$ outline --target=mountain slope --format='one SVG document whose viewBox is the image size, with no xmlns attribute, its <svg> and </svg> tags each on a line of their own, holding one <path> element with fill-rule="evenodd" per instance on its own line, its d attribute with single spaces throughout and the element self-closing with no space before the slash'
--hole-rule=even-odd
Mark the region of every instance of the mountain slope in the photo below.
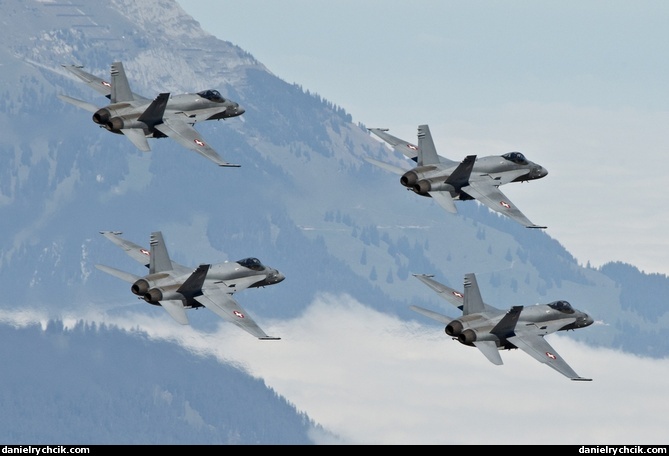
<svg viewBox="0 0 669 456">
<path fill-rule="evenodd" d="M 238 368 L 184 349 L 167 342 L 152 341 L 142 332 L 127 332 L 115 328 L 80 322 L 67 328 L 62 321 L 51 320 L 43 328 L 38 325 L 19 327 L 0 323 L 0 357 L 3 361 L 2 393 L 0 397 L 2 441 L 13 444 L 85 444 L 106 445 L 129 444 L 137 445 L 156 444 L 312 444 L 314 437 L 326 435 L 308 417 L 266 386 L 262 380 L 254 379 Z"/>
<path fill-rule="evenodd" d="M 241 48 L 206 33 L 174 2 L 166 0 L 91 2 L 80 4 L 9 0 L 3 4 L 6 28 L 1 29 L 3 65 L 0 71 L 0 150 L 0 228 L 4 235 L 0 252 L 0 275 L 5 292 L 1 304 L 8 309 L 27 306 L 47 310 L 54 318 L 90 305 L 105 313 L 126 305 L 140 313 L 157 310 L 135 300 L 126 284 L 98 272 L 93 265 L 99 262 L 140 274 L 141 269 L 97 233 L 101 230 L 121 230 L 128 239 L 147 246 L 150 231 L 162 230 L 175 261 L 190 265 L 255 256 L 288 276 L 279 286 L 245 292 L 238 297 L 262 325 L 263 318 L 290 317 L 302 311 L 319 292 L 348 293 L 367 305 L 407 319 L 419 319 L 406 306 L 417 304 L 437 310 L 448 307 L 410 275 L 431 272 L 440 281 L 458 287 L 465 272 L 476 272 L 484 295 L 494 306 L 505 307 L 566 299 L 602 323 L 572 336 L 595 345 L 615 346 L 636 353 L 666 357 L 669 346 L 659 338 L 640 345 L 636 341 L 668 328 L 667 305 L 658 295 L 650 306 L 622 301 L 618 282 L 600 271 L 578 265 L 571 254 L 545 233 L 527 230 L 471 202 L 459 203 L 459 215 L 446 214 L 434 203 L 404 190 L 393 175 L 375 169 L 362 159 L 366 156 L 403 162 L 335 104 L 277 77 Z M 165 90 L 174 93 L 215 88 L 247 109 L 242 118 L 198 124 L 197 128 L 227 160 L 243 165 L 237 169 L 223 169 L 167 139 L 151 140 L 152 152 L 140 153 L 124 138 L 98 128 L 87 113 L 61 102 L 55 95 L 63 93 L 101 105 L 107 101 L 62 71 L 61 64 L 82 64 L 90 72 L 107 77 L 111 61 L 123 60 L 133 90 L 150 98 Z M 213 316 L 195 320 L 203 329 L 219 322 Z"/>
</svg>

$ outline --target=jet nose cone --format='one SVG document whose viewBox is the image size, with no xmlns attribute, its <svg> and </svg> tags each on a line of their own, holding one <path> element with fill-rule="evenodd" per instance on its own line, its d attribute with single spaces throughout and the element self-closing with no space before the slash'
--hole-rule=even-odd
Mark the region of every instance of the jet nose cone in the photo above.
<svg viewBox="0 0 669 456">
<path fill-rule="evenodd" d="M 537 165 L 532 171 L 533 178 L 537 179 L 545 177 L 548 173 L 547 169 L 543 168 L 545 167 L 539 166 Z"/>
<path fill-rule="evenodd" d="M 271 279 L 273 283 L 277 283 L 281 282 L 285 279 L 285 275 L 276 270 L 275 270 L 273 275 L 272 275 Z"/>
<path fill-rule="evenodd" d="M 236 109 L 236 111 L 237 115 L 241 115 L 245 113 L 245 109 L 241 107 L 238 106 Z"/>
<path fill-rule="evenodd" d="M 594 319 L 590 316 L 588 314 L 584 314 L 583 316 L 578 319 L 579 326 L 582 327 L 586 327 L 591 325 L 594 323 Z"/>
</svg>

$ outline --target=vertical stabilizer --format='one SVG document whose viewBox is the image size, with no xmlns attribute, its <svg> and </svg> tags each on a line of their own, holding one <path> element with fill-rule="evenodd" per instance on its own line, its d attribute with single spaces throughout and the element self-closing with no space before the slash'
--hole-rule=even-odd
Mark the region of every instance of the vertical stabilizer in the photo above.
<svg viewBox="0 0 669 456">
<path fill-rule="evenodd" d="M 149 270 L 151 274 L 167 271 L 171 271 L 173 269 L 171 261 L 169 257 L 163 237 L 161 232 L 152 232 L 150 239 L 150 247 L 151 249 Z"/>
<path fill-rule="evenodd" d="M 158 123 L 162 123 L 165 109 L 168 102 L 170 93 L 160 93 L 158 97 L 155 98 L 143 113 L 139 116 L 138 121 L 142 122 L 151 127 Z"/>
<path fill-rule="evenodd" d="M 514 334 L 514 330 L 516 325 L 524 306 L 513 306 L 493 328 L 490 332 L 495 335 L 499 338 L 502 339 Z"/>
<path fill-rule="evenodd" d="M 111 92 L 110 97 L 111 103 L 133 101 L 134 97 L 130 89 L 129 85 L 122 62 L 114 62 L 111 66 Z"/>
<path fill-rule="evenodd" d="M 439 159 L 428 125 L 419 125 L 418 130 L 418 150 L 417 152 L 418 156 L 417 165 L 421 166 L 439 164 Z"/>
<path fill-rule="evenodd" d="M 467 315 L 473 313 L 479 313 L 485 311 L 485 306 L 483 302 L 474 272 L 465 274 L 464 286 L 463 315 Z"/>
</svg>

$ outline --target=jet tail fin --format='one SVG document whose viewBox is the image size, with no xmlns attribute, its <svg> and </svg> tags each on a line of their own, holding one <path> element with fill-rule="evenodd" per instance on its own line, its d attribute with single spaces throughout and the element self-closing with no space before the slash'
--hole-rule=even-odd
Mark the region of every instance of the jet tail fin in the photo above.
<svg viewBox="0 0 669 456">
<path fill-rule="evenodd" d="M 178 292 L 186 296 L 195 294 L 201 292 L 201 290 L 203 285 L 210 266 L 209 264 L 203 264 L 198 267 L 182 284 L 177 291 Z"/>
<path fill-rule="evenodd" d="M 495 335 L 501 338 L 506 338 L 507 335 L 512 334 L 519 318 L 520 314 L 524 307 L 522 306 L 513 306 L 495 326 L 490 332 Z"/>
<path fill-rule="evenodd" d="M 111 103 L 114 103 L 128 101 L 133 101 L 134 97 L 130 89 L 129 84 L 122 62 L 114 62 L 111 66 L 111 92 L 110 97 Z"/>
<path fill-rule="evenodd" d="M 469 183 L 469 179 L 475 163 L 477 155 L 469 155 L 465 157 L 465 158 L 448 177 L 445 182 L 453 186 L 458 190 Z"/>
<path fill-rule="evenodd" d="M 150 240 L 150 245 L 151 247 L 149 268 L 150 274 L 166 271 L 170 271 L 173 269 L 171 260 L 167 251 L 167 250 L 161 231 L 151 233 Z"/>
<path fill-rule="evenodd" d="M 440 162 L 428 125 L 420 125 L 418 128 L 418 152 L 417 150 L 418 158 L 418 166 L 432 165 L 441 163 Z"/>
<path fill-rule="evenodd" d="M 485 306 L 483 302 L 477 282 L 476 277 L 474 273 L 465 274 L 464 286 L 463 315 L 482 312 L 485 310 Z"/>
<path fill-rule="evenodd" d="M 153 101 L 143 113 L 139 116 L 138 121 L 143 122 L 148 125 L 152 126 L 162 121 L 164 113 L 169 97 L 170 93 L 160 93 Z"/>
</svg>

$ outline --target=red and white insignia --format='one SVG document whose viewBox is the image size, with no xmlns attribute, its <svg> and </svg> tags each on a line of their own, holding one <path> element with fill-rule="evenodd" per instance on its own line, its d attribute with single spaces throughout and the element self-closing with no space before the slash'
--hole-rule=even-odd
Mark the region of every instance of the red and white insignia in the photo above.
<svg viewBox="0 0 669 456">
<path fill-rule="evenodd" d="M 102 83 L 104 86 L 111 87 L 111 84 L 105 81 L 102 81 Z"/>
<path fill-rule="evenodd" d="M 549 352 L 546 352 L 546 355 L 550 358 L 554 360 L 558 358 L 553 354 Z"/>
<path fill-rule="evenodd" d="M 195 139 L 194 142 L 199 146 L 203 146 L 205 145 L 204 142 L 198 139 Z"/>
<path fill-rule="evenodd" d="M 244 318 L 244 315 L 240 312 L 235 310 L 233 313 L 235 313 L 233 314 L 239 318 Z"/>
<path fill-rule="evenodd" d="M 456 291 L 454 291 L 451 293 L 455 296 L 459 298 L 463 298 L 463 295 L 460 293 Z"/>
<path fill-rule="evenodd" d="M 510 209 L 511 208 L 510 204 L 509 204 L 505 201 L 501 201 L 500 204 L 507 209 Z"/>
<path fill-rule="evenodd" d="M 150 252 L 145 249 L 140 249 L 140 253 L 141 253 L 145 255 L 150 256 Z"/>
<path fill-rule="evenodd" d="M 411 144 L 407 144 L 407 146 L 408 148 L 416 151 L 418 150 L 417 147 Z"/>
</svg>

